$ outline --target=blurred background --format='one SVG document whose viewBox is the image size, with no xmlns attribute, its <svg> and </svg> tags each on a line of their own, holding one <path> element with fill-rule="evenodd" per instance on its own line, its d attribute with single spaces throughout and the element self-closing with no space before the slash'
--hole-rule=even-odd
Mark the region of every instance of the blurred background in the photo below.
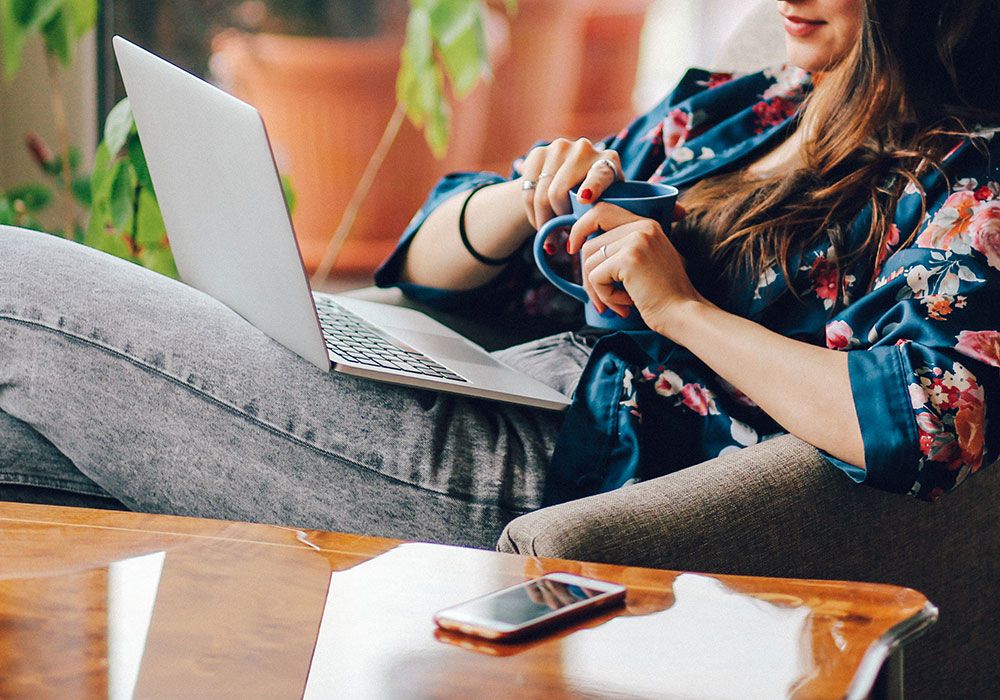
<svg viewBox="0 0 1000 700">
<path fill-rule="evenodd" d="M 20 72 L 0 88 L 0 189 L 7 190 L 38 176 L 38 149 L 25 148 L 25 134 L 36 131 L 43 143 L 56 143 L 60 138 L 49 91 L 41 88 L 56 79 L 63 90 L 71 140 L 80 154 L 82 172 L 90 167 L 109 112 L 124 94 L 110 48 L 110 37 L 118 33 L 254 104 L 264 115 L 279 167 L 294 192 L 293 220 L 308 270 L 318 267 L 356 189 L 396 113 L 396 84 L 409 7 L 406 0 L 116 0 L 99 3 L 95 30 L 82 36 L 68 68 L 54 77 L 41 42 L 27 42 Z M 364 285 L 439 176 L 452 170 L 489 169 L 507 174 L 511 161 L 541 138 L 588 136 L 596 141 L 617 132 L 634 117 L 660 100 L 688 66 L 750 70 L 782 54 L 780 45 L 764 46 L 759 57 L 743 55 L 741 65 L 729 65 L 724 48 L 751 13 L 774 12 L 773 3 L 744 0 L 519 0 L 517 14 L 507 15 L 505 3 L 489 1 L 484 41 L 494 75 L 454 105 L 446 153 L 436 158 L 421 133 L 406 121 L 392 137 L 346 242 L 335 259 L 334 274 Z"/>
</svg>

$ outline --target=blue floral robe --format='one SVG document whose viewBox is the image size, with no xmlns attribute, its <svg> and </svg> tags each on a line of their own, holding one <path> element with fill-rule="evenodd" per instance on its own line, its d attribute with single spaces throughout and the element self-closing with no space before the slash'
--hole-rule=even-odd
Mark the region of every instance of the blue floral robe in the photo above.
<svg viewBox="0 0 1000 700">
<path fill-rule="evenodd" d="M 1000 390 L 1000 141 L 985 129 L 986 152 L 969 140 L 959 141 L 944 161 L 945 173 L 932 172 L 923 179 L 928 210 L 922 213 L 920 194 L 909 188 L 898 202 L 895 224 L 875 270 L 853 269 L 838 283 L 828 239 L 798 258 L 792 282 L 801 299 L 795 299 L 778 267 L 737 285 L 735 298 L 725 308 L 791 338 L 849 353 L 851 387 L 863 437 L 866 466 L 862 469 L 826 456 L 857 482 L 933 500 L 998 458 L 1000 422 L 990 416 L 990 401 Z M 691 353 L 652 331 L 607 335 L 597 343 L 566 416 L 548 474 L 545 503 L 560 502 L 668 473 L 783 433 L 778 424 Z M 626 176 L 686 187 L 706 176 L 742 166 L 789 134 L 792 119 L 812 84 L 807 72 L 784 67 L 739 77 L 692 69 L 665 100 L 607 143 L 621 155 Z M 379 286 L 397 285 L 414 298 L 452 310 L 512 309 L 529 314 L 579 313 L 580 304 L 560 294 L 535 272 L 528 250 L 497 279 L 479 290 L 456 293 L 397 282 L 407 247 L 429 213 L 444 200 L 475 185 L 505 179 L 492 173 L 456 173 L 442 180 L 405 231 L 396 250 L 375 275 Z M 855 241 L 867 233 L 871 212 L 865 209 L 850 226 Z M 903 248 L 900 243 L 919 227 L 917 238 Z"/>
</svg>

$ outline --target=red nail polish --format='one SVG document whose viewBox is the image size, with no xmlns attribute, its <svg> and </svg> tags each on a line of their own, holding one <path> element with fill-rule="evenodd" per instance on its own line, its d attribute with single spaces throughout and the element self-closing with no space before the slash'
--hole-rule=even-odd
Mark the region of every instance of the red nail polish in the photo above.
<svg viewBox="0 0 1000 700">
<path fill-rule="evenodd" d="M 570 254 L 572 253 L 571 248 L 571 241 L 567 239 L 566 244 L 566 251 L 569 255 Z"/>
<path fill-rule="evenodd" d="M 579 198 L 581 201 L 588 202 L 593 198 L 593 192 L 591 188 L 584 188 L 579 194 Z"/>
</svg>

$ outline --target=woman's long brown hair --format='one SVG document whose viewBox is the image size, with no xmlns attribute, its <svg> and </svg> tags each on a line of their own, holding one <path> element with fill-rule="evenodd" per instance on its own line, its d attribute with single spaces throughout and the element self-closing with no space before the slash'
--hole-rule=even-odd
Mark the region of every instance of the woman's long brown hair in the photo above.
<svg viewBox="0 0 1000 700">
<path fill-rule="evenodd" d="M 733 280 L 741 273 L 759 274 L 777 263 L 788 281 L 795 278 L 795 257 L 829 235 L 840 280 L 847 268 L 861 263 L 870 273 L 864 283 L 870 287 L 877 259 L 891 230 L 896 203 L 908 183 L 924 196 L 918 179 L 940 163 L 946 154 L 978 124 L 1000 125 L 1000 0 L 864 0 L 861 38 L 850 54 L 824 74 L 800 112 L 796 127 L 807 131 L 801 154 L 803 165 L 793 171 L 756 180 L 739 171 L 706 179 L 685 192 L 681 201 L 690 214 L 683 225 L 701 238 L 700 253 L 710 258 L 722 282 Z M 848 240 L 848 226 L 867 204 L 873 212 L 866 238 L 852 246 Z M 917 231 L 903 231 L 904 239 Z"/>
</svg>

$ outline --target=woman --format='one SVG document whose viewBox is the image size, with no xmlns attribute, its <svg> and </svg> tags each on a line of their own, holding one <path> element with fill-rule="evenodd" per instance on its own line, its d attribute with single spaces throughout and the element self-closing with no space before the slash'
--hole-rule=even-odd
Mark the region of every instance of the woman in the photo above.
<svg viewBox="0 0 1000 700">
<path fill-rule="evenodd" d="M 42 236 L 0 236 L 6 272 L 0 284 L 0 408 L 42 452 L 44 436 L 73 463 L 48 453 L 50 470 L 13 475 L 25 483 L 108 493 L 133 508 L 305 524 L 316 527 L 489 546 L 506 520 L 520 512 L 680 469 L 786 430 L 815 445 L 857 481 L 933 499 L 997 457 L 997 423 L 988 421 L 988 396 L 1000 391 L 996 296 L 1000 287 L 1000 178 L 992 162 L 992 125 L 1000 125 L 1000 86 L 992 69 L 1000 55 L 1000 11 L 991 0 L 945 3 L 892 0 L 800 0 L 777 3 L 787 31 L 790 67 L 741 77 L 691 71 L 668 98 L 604 146 L 560 140 L 532 149 L 509 180 L 486 173 L 446 177 L 415 218 L 376 280 L 442 306 L 473 309 L 509 307 L 545 297 L 525 256 L 527 242 L 540 224 L 567 210 L 570 187 L 595 200 L 615 178 L 650 179 L 680 186 L 687 215 L 666 237 L 659 224 L 600 203 L 573 228 L 566 249 L 582 255 L 585 287 L 596 305 L 622 312 L 634 304 L 654 333 L 560 335 L 500 353 L 509 362 L 576 397 L 566 416 L 388 386 L 334 374 L 323 378 L 202 295 L 129 266 Z M 48 257 L 58 264 L 45 280 L 27 274 Z"/>
</svg>

